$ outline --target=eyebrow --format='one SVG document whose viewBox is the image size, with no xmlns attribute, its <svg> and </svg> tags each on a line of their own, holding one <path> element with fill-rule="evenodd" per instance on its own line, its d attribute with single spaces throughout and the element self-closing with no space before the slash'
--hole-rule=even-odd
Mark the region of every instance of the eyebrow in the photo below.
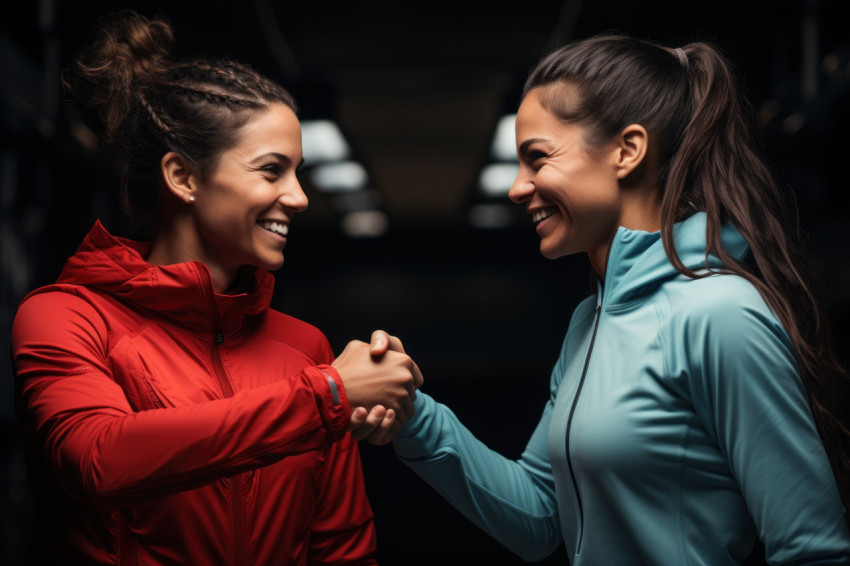
<svg viewBox="0 0 850 566">
<path fill-rule="evenodd" d="M 526 152 L 529 146 L 537 142 L 545 142 L 546 140 L 542 138 L 534 138 L 523 141 L 519 146 L 518 153 L 522 154 Z"/>
<path fill-rule="evenodd" d="M 288 163 L 292 163 L 292 159 L 287 155 L 276 152 L 268 152 L 257 157 L 251 160 L 250 164 L 255 164 L 261 161 L 270 157 L 273 157 L 277 159 Z M 302 158 L 296 167 L 299 168 L 303 166 L 305 162 L 303 156 Z"/>
</svg>

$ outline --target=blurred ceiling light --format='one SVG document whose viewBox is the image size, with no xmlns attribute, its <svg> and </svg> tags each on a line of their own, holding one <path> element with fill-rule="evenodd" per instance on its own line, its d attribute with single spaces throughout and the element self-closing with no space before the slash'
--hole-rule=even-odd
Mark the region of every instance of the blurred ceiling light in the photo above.
<svg viewBox="0 0 850 566">
<path fill-rule="evenodd" d="M 519 171 L 519 165 L 515 163 L 497 163 L 487 165 L 482 169 L 479 180 L 480 186 L 482 190 L 486 195 L 493 196 L 506 196 L 516 177 Z"/>
<path fill-rule="evenodd" d="M 335 209 L 342 212 L 348 212 L 368 210 L 372 210 L 378 207 L 380 203 L 380 196 L 376 190 L 372 189 L 366 189 L 361 191 L 337 193 L 332 196 L 332 202 Z"/>
<path fill-rule="evenodd" d="M 357 191 L 363 189 L 367 182 L 368 176 L 364 167 L 356 161 L 344 161 L 335 163 L 328 163 L 316 166 L 310 170 L 310 177 L 317 189 L 327 192 L 344 192 Z"/>
<path fill-rule="evenodd" d="M 385 233 L 388 227 L 388 221 L 387 217 L 383 212 L 372 210 L 370 211 L 361 211 L 348 213 L 342 219 L 342 229 L 345 234 L 350 237 L 378 237 Z"/>
<path fill-rule="evenodd" d="M 491 148 L 491 154 L 495 159 L 503 161 L 517 161 L 515 133 L 515 126 L 516 114 L 509 114 L 500 118 L 497 124 Z"/>
<path fill-rule="evenodd" d="M 497 204 L 479 204 L 474 206 L 470 209 L 469 218 L 470 222 L 474 227 L 486 229 L 503 228 L 509 226 L 513 219 L 513 212 L 511 208 L 505 205 Z"/>
<path fill-rule="evenodd" d="M 308 165 L 330 161 L 336 161 L 348 158 L 351 154 L 351 150 L 338 126 L 332 120 L 306 120 L 301 122 L 303 157 Z"/>
</svg>

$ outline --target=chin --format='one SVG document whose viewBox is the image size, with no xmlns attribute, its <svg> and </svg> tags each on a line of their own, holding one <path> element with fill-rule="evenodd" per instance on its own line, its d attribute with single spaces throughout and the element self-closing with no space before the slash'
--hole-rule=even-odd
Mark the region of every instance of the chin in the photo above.
<svg viewBox="0 0 850 566">
<path fill-rule="evenodd" d="M 282 255 L 275 258 L 271 258 L 259 259 L 253 264 L 260 268 L 272 272 L 279 270 L 284 264 L 284 259 Z"/>
<path fill-rule="evenodd" d="M 562 253 L 558 250 L 545 247 L 541 242 L 540 251 L 541 255 L 545 258 L 551 260 L 557 259 L 567 254 Z"/>
</svg>

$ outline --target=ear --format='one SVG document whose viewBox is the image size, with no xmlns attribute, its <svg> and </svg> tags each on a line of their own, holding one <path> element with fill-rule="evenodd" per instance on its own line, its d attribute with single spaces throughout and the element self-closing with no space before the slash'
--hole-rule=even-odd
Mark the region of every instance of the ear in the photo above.
<svg viewBox="0 0 850 566">
<path fill-rule="evenodd" d="M 194 201 L 195 186 L 194 177 L 185 158 L 173 151 L 167 153 L 162 157 L 160 166 L 163 180 L 166 188 L 169 192 L 180 200 L 186 203 L 190 203 Z"/>
<path fill-rule="evenodd" d="M 647 154 L 648 148 L 648 134 L 645 128 L 638 124 L 631 124 L 622 130 L 616 139 L 616 151 L 615 156 L 617 171 L 617 178 L 624 179 L 637 169 L 643 162 Z"/>
</svg>

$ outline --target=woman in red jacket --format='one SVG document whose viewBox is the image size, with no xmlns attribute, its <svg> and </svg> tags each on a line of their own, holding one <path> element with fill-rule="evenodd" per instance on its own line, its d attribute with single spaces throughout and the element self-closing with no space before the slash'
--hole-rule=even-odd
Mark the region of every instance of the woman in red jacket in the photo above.
<svg viewBox="0 0 850 566">
<path fill-rule="evenodd" d="M 348 430 L 356 407 L 354 422 L 390 427 L 409 418 L 421 374 L 404 353 L 375 362 L 366 343 L 352 341 L 336 360 L 324 335 L 315 327 L 269 308 L 273 290 L 272 270 L 280 268 L 292 218 L 308 205 L 295 173 L 302 159 L 300 128 L 293 99 L 282 87 L 233 61 L 171 61 L 172 33 L 167 23 L 124 12 L 107 25 L 91 48 L 79 57 L 65 78 L 70 92 L 101 116 L 103 140 L 120 172 L 123 200 L 131 221 L 151 228 L 152 241 L 144 243 L 113 236 L 97 222 L 54 284 L 34 291 L 22 302 L 14 322 L 12 343 L 18 408 L 37 513 L 31 556 L 38 564 L 375 564 L 375 536 L 372 514 L 364 488 L 357 443 Z"/>
</svg>

